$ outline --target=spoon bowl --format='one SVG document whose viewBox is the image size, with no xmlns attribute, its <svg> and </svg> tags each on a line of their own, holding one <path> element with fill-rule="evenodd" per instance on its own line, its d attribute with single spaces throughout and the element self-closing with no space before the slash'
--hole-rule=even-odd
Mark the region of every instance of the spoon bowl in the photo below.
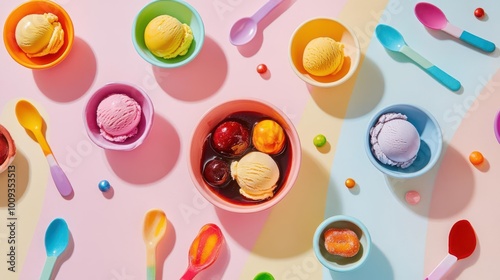
<svg viewBox="0 0 500 280">
<path fill-rule="evenodd" d="M 64 172 L 57 162 L 42 132 L 43 118 L 33 104 L 32 104 L 26 100 L 21 100 L 17 102 L 15 110 L 18 121 L 25 129 L 32 132 L 41 147 L 44 154 L 45 155 L 50 167 L 50 171 L 56 187 L 62 196 L 67 197 L 73 193 L 73 189 L 69 180 Z"/>
<path fill-rule="evenodd" d="M 165 234 L 167 226 L 167 219 L 165 214 L 162 210 L 158 209 L 151 209 L 146 213 L 144 221 L 143 230 L 143 239 L 146 245 L 147 259 L 147 279 L 152 280 L 156 279 L 156 250 L 157 246 Z"/>
<path fill-rule="evenodd" d="M 214 224 L 205 224 L 200 230 L 198 234 L 191 244 L 189 252 L 189 265 L 186 272 L 181 278 L 181 280 L 191 280 L 200 272 L 213 264 L 218 257 L 221 248 L 224 241 L 224 237 L 219 227 Z"/>
<path fill-rule="evenodd" d="M 439 30 L 445 28 L 448 23 L 448 21 L 444 13 L 437 7 L 429 3 L 425 2 L 419 2 L 415 7 L 415 12 L 416 16 L 420 22 L 430 29 Z"/>
<path fill-rule="evenodd" d="M 47 279 L 51 279 L 52 272 L 55 265 L 57 259 L 66 249 L 69 243 L 69 230 L 67 224 L 65 220 L 61 218 L 55 218 L 49 225 L 46 231 L 45 238 L 45 246 L 47 258 L 42 272 L 41 279 L 43 280 Z"/>
<path fill-rule="evenodd" d="M 255 14 L 250 17 L 246 17 L 241 19 L 234 23 L 230 31 L 230 41 L 233 45 L 238 46 L 244 45 L 250 42 L 255 36 L 257 32 L 258 28 L 258 23 L 284 0 L 270 0 L 258 10 Z"/>
<path fill-rule="evenodd" d="M 393 51 L 398 52 L 400 51 L 402 47 L 407 45 L 401 33 L 397 30 L 387 25 L 378 25 L 376 28 L 376 35 L 379 40 L 383 46 L 387 49 Z"/>
</svg>

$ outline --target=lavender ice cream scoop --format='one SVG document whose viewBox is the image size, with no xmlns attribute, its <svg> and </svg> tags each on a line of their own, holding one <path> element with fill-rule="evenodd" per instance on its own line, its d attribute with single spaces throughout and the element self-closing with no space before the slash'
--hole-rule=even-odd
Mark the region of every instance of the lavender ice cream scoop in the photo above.
<svg viewBox="0 0 500 280">
<path fill-rule="evenodd" d="M 370 128 L 370 136 L 371 150 L 378 160 L 385 164 L 402 168 L 408 168 L 415 160 L 420 147 L 420 137 L 417 130 L 411 123 L 407 121 L 407 116 L 400 113 L 387 113 L 380 117 L 374 127 Z"/>
</svg>

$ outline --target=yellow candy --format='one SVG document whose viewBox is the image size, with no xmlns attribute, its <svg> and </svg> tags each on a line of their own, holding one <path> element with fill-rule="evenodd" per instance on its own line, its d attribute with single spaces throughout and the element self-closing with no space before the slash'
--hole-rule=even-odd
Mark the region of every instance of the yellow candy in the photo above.
<svg viewBox="0 0 500 280">
<path fill-rule="evenodd" d="M 261 152 L 269 154 L 275 154 L 279 153 L 282 149 L 284 145 L 285 141 L 285 134 L 283 128 L 276 122 L 272 120 L 263 120 L 256 124 L 253 130 L 252 140 L 255 148 Z"/>
</svg>

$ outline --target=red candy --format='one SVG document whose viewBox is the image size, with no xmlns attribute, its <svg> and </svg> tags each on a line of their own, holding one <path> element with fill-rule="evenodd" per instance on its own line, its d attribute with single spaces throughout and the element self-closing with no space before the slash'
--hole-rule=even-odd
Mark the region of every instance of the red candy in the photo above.
<svg viewBox="0 0 500 280">
<path fill-rule="evenodd" d="M 240 123 L 235 121 L 226 121 L 218 126 L 215 130 L 212 136 L 212 143 L 214 148 L 219 152 L 231 155 L 239 155 L 243 154 L 250 145 L 249 130 Z"/>
<path fill-rule="evenodd" d="M 474 15 L 478 18 L 482 18 L 483 17 L 485 13 L 483 8 L 478 8 L 474 11 Z"/>
<path fill-rule="evenodd" d="M 325 246 L 326 250 L 331 254 L 336 255 L 343 257 L 352 257 L 356 255 L 359 251 L 360 247 L 360 243 L 358 238 L 355 232 L 349 229 L 331 228 L 324 232 Z"/>
<path fill-rule="evenodd" d="M 259 74 L 263 74 L 263 73 L 267 72 L 267 66 L 264 64 L 259 64 L 257 67 L 257 71 Z"/>
</svg>

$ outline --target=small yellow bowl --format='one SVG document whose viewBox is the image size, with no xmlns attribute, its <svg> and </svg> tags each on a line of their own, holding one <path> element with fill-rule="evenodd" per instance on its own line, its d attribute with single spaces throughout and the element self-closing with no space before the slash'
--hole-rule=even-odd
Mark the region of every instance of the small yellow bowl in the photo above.
<svg viewBox="0 0 500 280">
<path fill-rule="evenodd" d="M 5 46 L 10 56 L 21 65 L 31 69 L 45 69 L 55 66 L 67 57 L 72 47 L 74 38 L 74 30 L 72 21 L 68 13 L 59 5 L 52 1 L 44 0 L 32 0 L 22 4 L 13 10 L 8 16 L 4 25 L 3 38 Z M 18 23 L 24 16 L 31 14 L 43 14 L 45 13 L 51 13 L 56 15 L 64 31 L 64 43 L 58 52 L 54 54 L 49 54 L 45 56 L 29 58 L 21 49 L 17 44 L 15 36 L 15 30 Z"/>
<path fill-rule="evenodd" d="M 360 58 L 360 49 L 359 42 L 353 31 L 344 24 L 336 20 L 328 18 L 314 18 L 302 23 L 294 32 L 290 40 L 289 57 L 292 69 L 300 79 L 313 86 L 322 87 L 332 87 L 340 85 L 349 79 L 355 72 L 359 64 Z M 345 59 L 341 70 L 335 74 L 321 77 L 312 75 L 307 72 L 303 65 L 303 56 L 304 50 L 309 42 L 317 37 L 329 37 L 344 44 Z"/>
</svg>

